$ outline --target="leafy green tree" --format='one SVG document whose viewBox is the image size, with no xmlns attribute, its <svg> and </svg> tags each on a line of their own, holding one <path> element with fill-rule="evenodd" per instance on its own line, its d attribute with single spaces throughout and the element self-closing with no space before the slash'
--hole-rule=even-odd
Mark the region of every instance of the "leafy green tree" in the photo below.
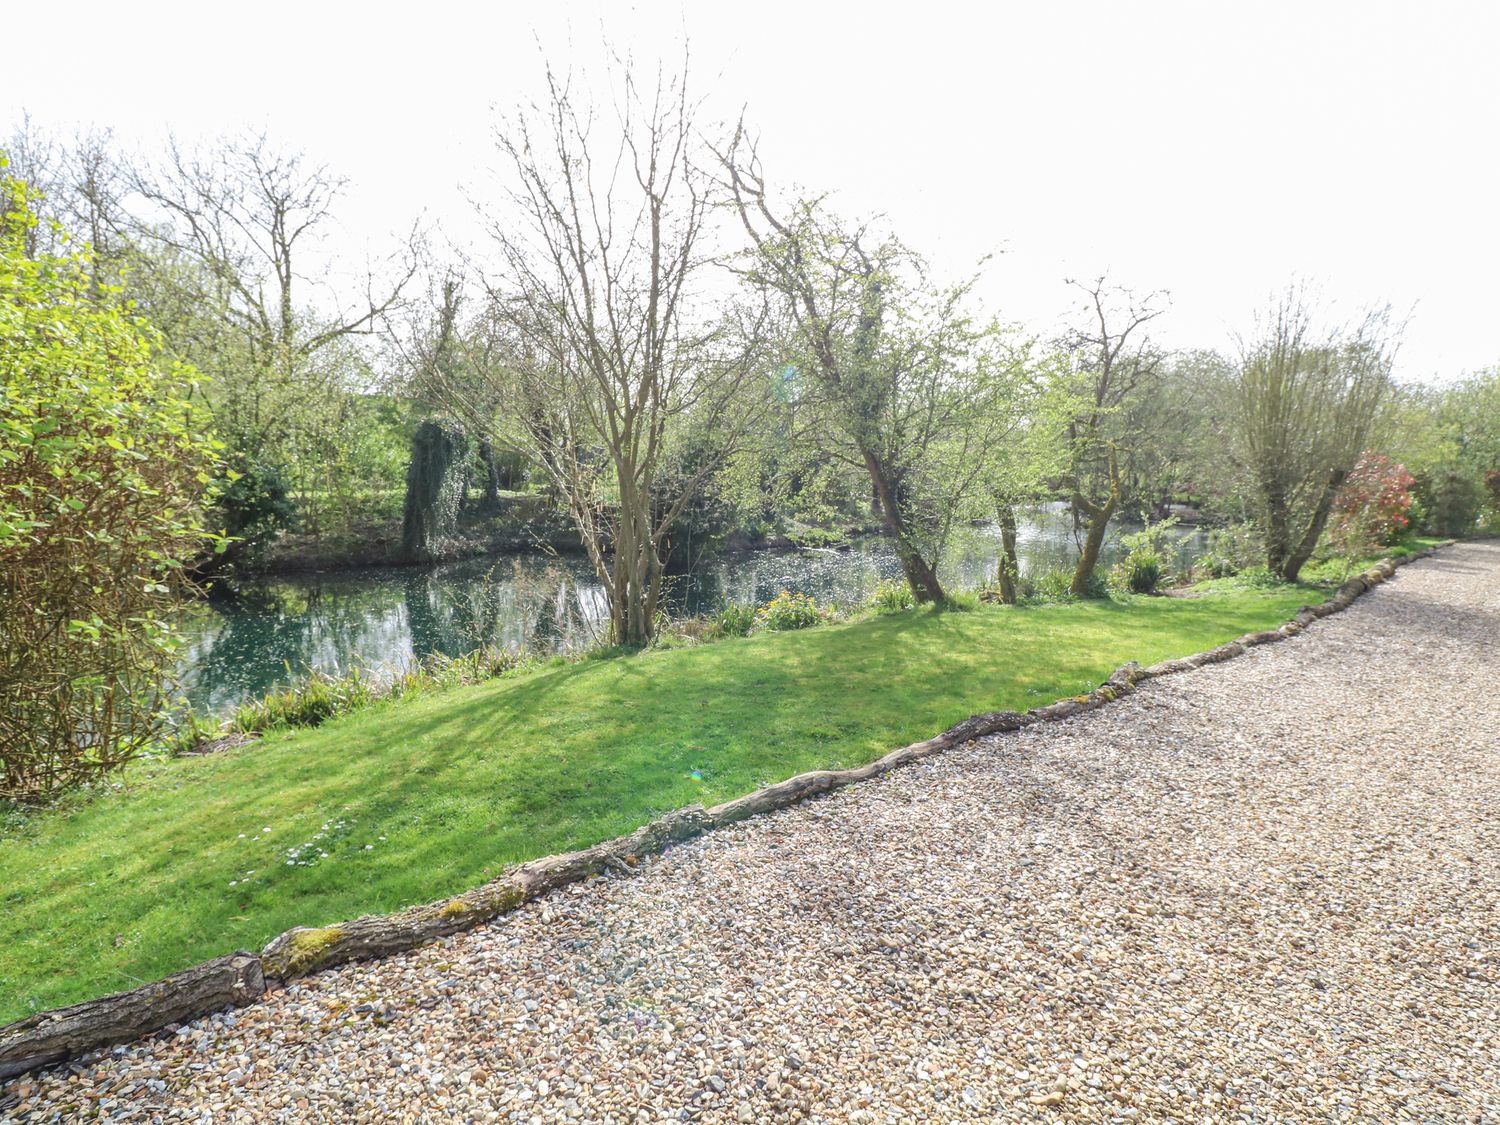
<svg viewBox="0 0 1500 1125">
<path fill-rule="evenodd" d="M 1020 574 L 1017 544 L 1019 513 L 1057 496 L 1056 483 L 1066 475 L 1070 452 L 1064 437 L 1068 425 L 1082 407 L 1067 376 L 1069 371 L 1066 361 L 1056 353 L 1029 359 L 1026 365 L 1031 374 L 1024 392 L 1024 416 L 1005 441 L 992 443 L 979 452 L 985 461 L 984 480 L 1000 536 L 1000 556 L 997 571 L 998 593 L 1003 604 L 1016 604 Z"/>
<path fill-rule="evenodd" d="M 1173 502 L 1195 503 L 1213 513 L 1234 513 L 1242 490 L 1242 475 L 1233 458 L 1226 455 L 1231 420 L 1227 390 L 1233 366 L 1227 358 L 1211 349 L 1168 353 L 1121 408 L 1121 429 L 1128 435 L 1121 461 L 1125 510 L 1166 518 L 1166 507 Z"/>
<path fill-rule="evenodd" d="M 398 307 L 417 267 L 415 251 L 405 246 L 384 266 L 369 271 L 358 297 L 336 284 L 323 263 L 322 234 L 332 223 L 344 180 L 257 135 L 228 138 L 191 150 L 171 141 L 160 164 L 129 167 L 122 175 L 133 203 L 123 220 L 134 251 L 129 286 L 176 354 L 213 377 L 206 391 L 218 432 L 231 451 L 231 460 L 288 486 L 296 502 L 298 527 L 312 536 L 324 534 L 339 517 L 362 512 L 354 493 L 366 486 L 398 491 L 401 470 L 367 454 L 382 443 L 368 440 L 378 414 L 362 408 L 362 400 L 376 384 L 363 344 Z M 261 512 L 225 512 L 227 520 L 270 531 L 287 525 L 259 520 Z"/>
<path fill-rule="evenodd" d="M 1087 298 L 1082 319 L 1062 343 L 1072 362 L 1069 383 L 1078 406 L 1065 427 L 1069 458 L 1066 481 L 1077 526 L 1083 528 L 1083 541 L 1069 588 L 1074 597 L 1086 597 L 1094 586 L 1094 574 L 1110 523 L 1120 513 L 1125 496 L 1124 460 L 1141 447 L 1148 435 L 1130 429 L 1125 407 L 1145 392 L 1149 384 L 1157 379 L 1163 358 L 1147 337 L 1145 326 L 1163 312 L 1158 293 L 1142 298 L 1110 285 L 1101 277 L 1088 284 L 1072 282 Z"/>
<path fill-rule="evenodd" d="M 1413 519 L 1417 527 L 1442 535 L 1462 535 L 1472 531 L 1483 507 L 1482 458 L 1472 458 L 1474 430 L 1484 428 L 1485 419 L 1461 408 L 1469 388 L 1468 382 L 1448 387 L 1413 385 L 1394 387 L 1385 407 L 1372 448 L 1404 462 L 1415 477 Z"/>
<path fill-rule="evenodd" d="M 122 765 L 157 736 L 174 637 L 170 616 L 175 596 L 185 587 L 181 565 L 212 541 L 202 528 L 211 481 L 219 470 L 218 446 L 202 429 L 207 415 L 188 401 L 197 386 L 193 371 L 164 358 L 157 335 L 107 288 L 98 287 L 87 254 L 30 253 L 36 221 L 29 189 L 16 179 L 0 181 L 0 577 L 0 796 L 36 800 Z"/>
<path fill-rule="evenodd" d="M 1480 473 L 1500 470 L 1500 365 L 1479 372 L 1462 381 L 1445 396 L 1443 414 L 1458 448 L 1460 457 Z"/>
<path fill-rule="evenodd" d="M 789 350 L 798 357 L 796 393 L 820 424 L 807 431 L 821 453 L 864 473 L 914 599 L 921 604 L 945 600 L 938 565 L 954 524 L 990 504 L 988 451 L 1023 423 L 1028 351 L 998 323 L 976 323 L 966 311 L 968 285 L 943 289 L 928 283 L 925 263 L 893 236 L 834 216 L 819 200 L 794 200 L 783 208 L 773 205 L 755 150 L 741 129 L 721 159 L 738 214 L 752 245 L 745 272 L 780 311 L 789 327 Z"/>
</svg>

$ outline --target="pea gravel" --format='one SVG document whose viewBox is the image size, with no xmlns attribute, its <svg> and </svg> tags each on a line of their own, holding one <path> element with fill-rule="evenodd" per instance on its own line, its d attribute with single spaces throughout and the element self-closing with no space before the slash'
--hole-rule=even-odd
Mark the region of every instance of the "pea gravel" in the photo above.
<svg viewBox="0 0 1500 1125">
<path fill-rule="evenodd" d="M 1226 663 L 1156 681 L 1097 713 L 978 741 L 915 767 L 682 845 L 640 868 L 561 891 L 497 922 L 414 953 L 313 976 L 253 1007 L 200 1020 L 156 1039 L 21 1079 L 0 1096 L 0 1115 L 22 1120 L 265 1122 L 1279 1122 L 1500 1122 L 1500 544 L 1475 542 L 1419 563 L 1308 632 Z"/>
</svg>

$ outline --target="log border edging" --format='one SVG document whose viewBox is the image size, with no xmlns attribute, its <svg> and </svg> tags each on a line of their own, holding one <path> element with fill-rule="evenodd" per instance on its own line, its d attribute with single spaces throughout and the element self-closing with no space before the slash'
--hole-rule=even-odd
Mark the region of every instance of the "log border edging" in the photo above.
<svg viewBox="0 0 1500 1125">
<path fill-rule="evenodd" d="M 450 898 L 385 915 L 371 915 L 323 927 L 295 927 L 275 937 L 258 955 L 241 951 L 196 965 L 134 990 L 36 1014 L 0 1027 L 0 1081 L 103 1047 L 138 1039 L 169 1025 L 186 1022 L 225 1008 L 255 1004 L 267 993 L 305 975 L 345 963 L 404 952 L 488 921 L 548 892 L 611 869 L 629 871 L 641 857 L 662 852 L 671 844 L 883 774 L 982 736 L 1068 718 L 1100 707 L 1132 692 L 1138 683 L 1238 657 L 1250 648 L 1295 636 L 1319 619 L 1349 607 L 1359 596 L 1390 578 L 1397 568 L 1455 543 L 1450 539 L 1423 551 L 1384 560 L 1345 582 L 1332 596 L 1316 606 L 1305 606 L 1280 628 L 1247 634 L 1204 652 L 1143 667 L 1133 661 L 1119 667 L 1098 689 L 1025 712 L 992 712 L 973 716 L 932 738 L 897 749 L 861 767 L 806 772 L 708 809 L 696 804 L 673 811 L 628 834 L 576 851 L 527 861 L 487 884 Z"/>
</svg>

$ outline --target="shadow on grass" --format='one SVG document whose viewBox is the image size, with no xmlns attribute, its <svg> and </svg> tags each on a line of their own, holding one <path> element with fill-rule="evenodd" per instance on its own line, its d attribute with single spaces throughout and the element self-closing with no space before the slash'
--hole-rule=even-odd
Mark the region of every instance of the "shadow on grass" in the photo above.
<svg viewBox="0 0 1500 1125">
<path fill-rule="evenodd" d="M 858 764 L 985 710 L 1022 709 L 1092 688 L 1125 659 L 1153 660 L 1197 650 L 1285 618 L 1306 594 L 1284 589 L 1275 595 L 965 610 L 920 610 L 833 627 L 588 661 L 370 709 L 296 735 L 277 735 L 223 756 L 154 766 L 124 792 L 47 819 L 0 851 L 0 885 L 22 888 L 0 920 L 0 1020 L 148 980 L 236 947 L 253 948 L 293 924 L 316 925 L 438 898 L 494 877 L 505 863 L 582 846 L 630 830 L 656 814 L 697 801 L 710 805 L 807 769 Z"/>
</svg>

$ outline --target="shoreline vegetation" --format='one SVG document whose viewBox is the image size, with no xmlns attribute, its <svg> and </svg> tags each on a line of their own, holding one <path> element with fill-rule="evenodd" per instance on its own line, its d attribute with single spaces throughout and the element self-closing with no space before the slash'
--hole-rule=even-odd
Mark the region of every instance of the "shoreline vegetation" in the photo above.
<svg viewBox="0 0 1500 1125">
<path fill-rule="evenodd" d="M 1207 649 L 1241 634 L 1276 626 L 1343 579 L 1353 567 L 1335 559 L 1292 585 L 1251 573 L 1199 582 L 1186 598 L 1134 595 L 997 606 L 977 592 L 936 607 L 906 607 L 898 591 L 883 591 L 866 610 L 842 619 L 798 597 L 680 624 L 650 649 L 538 660 L 491 652 L 426 669 L 389 697 L 367 689 L 346 709 L 331 704 L 337 684 L 325 683 L 314 726 L 296 726 L 293 706 L 261 715 L 260 737 L 209 755 L 143 758 L 112 782 L 72 796 L 48 811 L 14 806 L 0 818 L 0 1022 L 140 984 L 237 947 L 253 948 L 293 925 L 315 925 L 429 901 L 495 877 L 505 866 L 623 834 L 674 807 L 723 801 L 809 769 L 853 767 L 981 711 L 1025 709 L 1090 690 L 1129 659 L 1145 664 Z M 1435 542 L 1416 538 L 1387 554 L 1409 554 Z"/>
<path fill-rule="evenodd" d="M 285 531 L 250 556 L 238 559 L 232 567 L 206 576 L 209 580 L 234 582 L 269 577 L 380 567 L 428 567 L 479 557 L 500 557 L 521 552 L 540 552 L 583 557 L 587 552 L 576 530 L 535 504 L 540 498 L 532 492 L 501 498 L 506 507 L 497 512 L 478 512 L 463 519 L 430 559 L 414 560 L 402 552 L 402 522 L 398 513 L 367 523 L 347 533 L 310 535 Z M 754 534 L 738 531 L 711 545 L 709 553 L 717 556 L 737 553 L 841 547 L 863 536 L 880 534 L 879 525 L 866 522 L 828 527 L 806 524 L 780 530 L 762 529 Z"/>
</svg>

